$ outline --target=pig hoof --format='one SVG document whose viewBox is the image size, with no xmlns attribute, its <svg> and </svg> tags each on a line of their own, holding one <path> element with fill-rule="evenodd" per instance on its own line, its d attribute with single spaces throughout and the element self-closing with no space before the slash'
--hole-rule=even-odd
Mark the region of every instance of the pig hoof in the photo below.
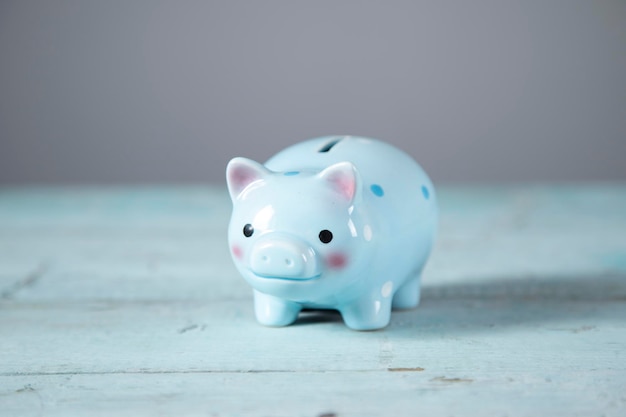
<svg viewBox="0 0 626 417">
<path fill-rule="evenodd" d="M 271 327 L 283 327 L 291 324 L 296 320 L 301 309 L 302 308 L 300 304 L 288 301 L 256 291 L 255 292 L 255 314 L 258 322 L 263 325 Z"/>
</svg>

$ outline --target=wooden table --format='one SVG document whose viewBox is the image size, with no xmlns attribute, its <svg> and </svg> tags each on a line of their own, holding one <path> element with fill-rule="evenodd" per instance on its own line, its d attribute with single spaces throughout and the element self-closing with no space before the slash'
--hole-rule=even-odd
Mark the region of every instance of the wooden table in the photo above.
<svg viewBox="0 0 626 417">
<path fill-rule="evenodd" d="M 112 188 L 0 188 L 0 416 L 64 416 L 95 415 L 150 416 L 412 416 L 626 416 L 626 184 L 597 184 L 587 185 L 470 187 L 439 187 L 442 216 L 439 241 L 424 276 L 422 305 L 414 311 L 394 312 L 390 326 L 380 332 L 349 331 L 336 313 L 309 313 L 287 328 L 266 328 L 255 323 L 250 289 L 232 266 L 225 238 L 231 205 L 224 187 Z"/>
</svg>

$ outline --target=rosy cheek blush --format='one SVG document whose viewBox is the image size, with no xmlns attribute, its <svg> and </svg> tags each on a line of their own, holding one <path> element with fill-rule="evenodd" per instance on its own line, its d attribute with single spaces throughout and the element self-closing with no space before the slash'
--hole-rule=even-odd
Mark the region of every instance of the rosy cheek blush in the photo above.
<svg viewBox="0 0 626 417">
<path fill-rule="evenodd" d="M 232 252 L 235 257 L 240 260 L 243 258 L 243 252 L 241 248 L 238 246 L 236 245 L 232 247 Z"/>
<path fill-rule="evenodd" d="M 328 256 L 326 260 L 327 264 L 330 268 L 336 269 L 340 269 L 345 267 L 347 264 L 347 258 L 344 254 L 338 253 L 333 253 Z"/>
</svg>

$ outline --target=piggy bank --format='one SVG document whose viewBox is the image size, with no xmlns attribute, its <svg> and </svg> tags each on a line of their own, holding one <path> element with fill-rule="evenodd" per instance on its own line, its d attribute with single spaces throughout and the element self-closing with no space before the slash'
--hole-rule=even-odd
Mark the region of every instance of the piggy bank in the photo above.
<svg viewBox="0 0 626 417">
<path fill-rule="evenodd" d="M 358 330 L 383 329 L 389 322 L 392 308 L 403 309 L 417 307 L 420 297 L 420 277 L 435 239 L 438 213 L 435 191 L 429 177 L 409 155 L 390 145 L 374 139 L 349 136 L 328 136 L 302 142 L 282 150 L 263 165 L 245 158 L 233 158 L 227 166 L 227 185 L 234 206 L 228 235 L 231 255 L 238 270 L 253 289 L 255 316 L 262 325 L 283 326 L 294 323 L 302 309 L 338 309 L 347 327 Z"/>
</svg>

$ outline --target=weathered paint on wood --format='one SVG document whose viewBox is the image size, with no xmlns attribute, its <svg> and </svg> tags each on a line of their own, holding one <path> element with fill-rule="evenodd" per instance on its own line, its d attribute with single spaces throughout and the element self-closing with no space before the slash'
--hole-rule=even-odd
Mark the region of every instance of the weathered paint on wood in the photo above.
<svg viewBox="0 0 626 417">
<path fill-rule="evenodd" d="M 310 312 L 289 328 L 267 329 L 254 323 L 250 290 L 231 265 L 225 240 L 230 204 L 224 189 L 195 187 L 145 188 L 0 188 L 0 416 L 146 415 L 261 416 L 496 415 L 519 416 L 554 415 L 626 416 L 626 185 L 598 185 L 441 188 L 442 216 L 440 238 L 424 277 L 423 303 L 416 310 L 393 313 L 390 327 L 377 332 L 355 332 L 345 328 L 338 314 Z"/>
</svg>

